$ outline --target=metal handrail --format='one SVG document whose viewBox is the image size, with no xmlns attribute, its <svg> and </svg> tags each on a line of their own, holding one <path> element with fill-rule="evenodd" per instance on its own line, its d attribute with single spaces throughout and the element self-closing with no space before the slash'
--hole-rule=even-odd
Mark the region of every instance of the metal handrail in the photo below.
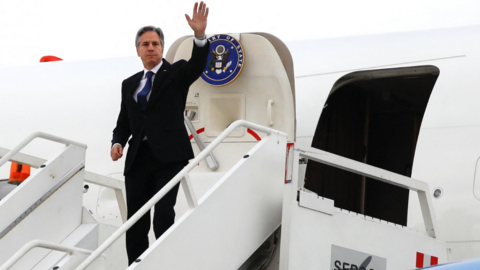
<svg viewBox="0 0 480 270">
<path fill-rule="evenodd" d="M 37 138 L 41 138 L 52 141 L 65 144 L 68 145 L 72 144 L 86 149 L 87 145 L 77 142 L 60 137 L 42 132 L 38 131 L 38 132 L 33 133 L 30 135 L 14 148 L 4 156 L 0 159 L 0 167 L 2 166 L 17 154 L 27 145 L 34 139 Z"/>
<path fill-rule="evenodd" d="M 198 147 L 199 150 L 202 151 L 206 148 L 205 144 L 201 138 L 197 133 L 191 121 L 195 115 L 195 111 L 191 111 L 189 116 L 184 116 L 184 121 Z M 209 168 L 213 171 L 217 170 L 219 166 L 213 154 L 214 153 L 210 153 L 205 159 Z"/>
<path fill-rule="evenodd" d="M 175 186 L 184 178 L 187 173 L 197 166 L 197 164 L 210 154 L 220 143 L 239 127 L 246 127 L 269 135 L 273 133 L 282 136 L 287 137 L 286 133 L 282 132 L 256 124 L 243 120 L 238 120 L 234 122 L 226 129 L 196 157 L 173 178 L 140 209 L 110 237 L 98 248 L 81 264 L 75 270 L 82 270 L 89 266 L 93 261 L 116 241 L 122 235 L 131 227 L 162 198 Z"/>
<path fill-rule="evenodd" d="M 40 166 L 44 164 L 47 160 L 19 152 L 15 155 L 9 159 L 9 161 L 27 165 L 35 169 L 40 168 Z M 7 148 L 0 147 L 0 158 L 1 158 L 10 152 L 10 149 L 5 149 Z"/>
<path fill-rule="evenodd" d="M 305 147 L 295 147 L 295 159 L 298 160 L 303 157 L 330 166 L 343 170 L 368 177 L 380 181 L 417 192 L 419 198 L 421 209 L 425 224 L 426 231 L 429 236 L 433 238 L 439 238 L 433 210 L 433 205 L 429 193 L 429 187 L 428 183 L 398 174 L 360 162 L 324 151 L 310 147 Z M 298 166 L 298 162 L 294 162 L 294 166 Z"/>
<path fill-rule="evenodd" d="M 33 240 L 24 245 L 21 249 L 17 251 L 14 255 L 1 266 L 0 265 L 0 270 L 8 270 L 32 249 L 37 247 L 49 249 L 64 252 L 71 254 L 76 253 L 82 254 L 89 255 L 93 253 L 93 251 L 80 248 L 74 247 L 65 246 L 54 243 L 41 240 Z M 105 254 L 101 254 L 101 257 L 105 257 Z"/>
</svg>

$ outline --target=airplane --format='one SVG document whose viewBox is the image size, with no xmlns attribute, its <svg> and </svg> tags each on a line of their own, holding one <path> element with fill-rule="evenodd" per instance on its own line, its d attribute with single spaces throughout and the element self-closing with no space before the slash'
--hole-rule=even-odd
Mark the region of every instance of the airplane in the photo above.
<svg viewBox="0 0 480 270">
<path fill-rule="evenodd" d="M 269 33 L 209 34 L 214 50 L 222 42 L 239 42 L 242 61 L 228 67 L 222 61 L 212 71 L 231 71 L 235 80 L 218 87 L 208 80 L 208 73 L 192 85 L 187 99 L 185 120 L 196 156 L 169 185 L 181 184 L 176 211 L 177 221 L 159 240 L 151 239 L 151 247 L 133 264 L 127 267 L 122 234 L 135 220 L 126 220 L 122 184 L 122 164 L 109 159 L 110 136 L 118 113 L 121 81 L 142 68 L 136 57 L 71 62 L 63 61 L 0 68 L 0 87 L 16 91 L 1 91 L 0 96 L 9 115 L 0 119 L 3 128 L 0 152 L 3 173 L 8 173 L 8 160 L 33 167 L 31 175 L 19 185 L 10 188 L 0 201 L 0 269 L 200 269 L 415 269 L 431 266 L 436 269 L 449 266 L 455 269 L 474 269 L 463 265 L 480 254 L 476 229 L 479 217 L 475 211 L 480 199 L 477 168 L 479 157 L 479 109 L 476 101 L 479 25 L 363 36 L 284 42 Z M 189 59 L 192 36 L 179 38 L 169 49 L 166 60 Z"/>
</svg>

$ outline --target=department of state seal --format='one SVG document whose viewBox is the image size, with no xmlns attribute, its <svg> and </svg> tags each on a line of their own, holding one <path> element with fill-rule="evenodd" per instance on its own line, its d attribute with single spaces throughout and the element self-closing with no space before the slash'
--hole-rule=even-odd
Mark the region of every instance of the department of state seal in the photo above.
<svg viewBox="0 0 480 270">
<path fill-rule="evenodd" d="M 222 34 L 212 36 L 208 39 L 210 42 L 210 52 L 205 69 L 201 76 L 202 79 L 207 83 L 214 86 L 224 86 L 234 81 L 240 74 L 244 65 L 244 51 L 240 42 L 230 35 Z"/>
</svg>

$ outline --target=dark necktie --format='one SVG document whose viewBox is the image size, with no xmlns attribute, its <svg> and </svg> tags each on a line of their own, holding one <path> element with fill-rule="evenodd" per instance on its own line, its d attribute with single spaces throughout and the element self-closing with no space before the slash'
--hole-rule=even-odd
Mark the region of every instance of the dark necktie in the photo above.
<svg viewBox="0 0 480 270">
<path fill-rule="evenodd" d="M 145 110 L 147 105 L 147 96 L 150 91 L 151 91 L 152 85 L 152 75 L 155 74 L 151 71 L 148 71 L 146 75 L 147 77 L 147 81 L 144 87 L 137 95 L 137 101 L 140 106 L 141 104 L 142 109 Z"/>
</svg>

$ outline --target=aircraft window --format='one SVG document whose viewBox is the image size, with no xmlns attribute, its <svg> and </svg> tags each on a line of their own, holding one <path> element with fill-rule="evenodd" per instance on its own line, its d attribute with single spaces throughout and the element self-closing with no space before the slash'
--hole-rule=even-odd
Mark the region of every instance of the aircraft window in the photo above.
<svg viewBox="0 0 480 270">
<path fill-rule="evenodd" d="M 429 98 L 439 74 L 439 68 L 432 66 L 411 67 L 354 72 L 346 75 L 338 80 L 333 87 L 322 112 L 313 138 L 312 147 L 320 149 L 407 176 L 411 176 L 412 167 L 416 144 L 422 120 Z M 304 187 L 320 195 L 334 200 L 337 207 L 403 225 L 407 224 L 409 190 L 401 188 L 318 163 L 309 160 L 306 171 Z"/>
</svg>

